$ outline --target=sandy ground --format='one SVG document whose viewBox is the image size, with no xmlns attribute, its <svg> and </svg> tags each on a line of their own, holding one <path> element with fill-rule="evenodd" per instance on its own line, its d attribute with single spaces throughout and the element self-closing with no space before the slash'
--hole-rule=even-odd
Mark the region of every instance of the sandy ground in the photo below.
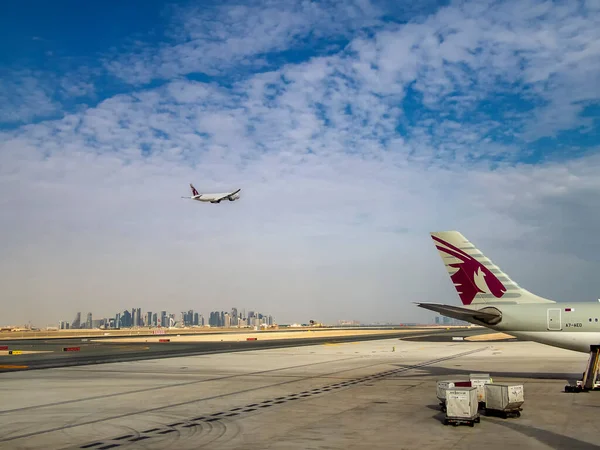
<svg viewBox="0 0 600 450">
<path fill-rule="evenodd" d="M 159 342 L 160 339 L 168 339 L 172 342 L 213 342 L 218 341 L 229 342 L 244 341 L 250 338 L 260 340 L 304 339 L 308 338 L 348 336 L 381 335 L 384 339 L 386 335 L 415 331 L 411 329 L 405 330 L 346 330 L 312 331 L 311 330 L 296 332 L 289 332 L 283 331 L 279 332 L 243 333 L 233 333 L 214 335 L 209 334 L 205 335 L 162 335 L 134 337 L 112 338 L 103 338 L 101 342 L 127 343 L 144 342 Z M 89 342 L 95 342 L 92 338 Z"/>
<path fill-rule="evenodd" d="M 21 351 L 20 355 L 21 354 L 23 355 L 28 354 L 47 353 L 52 353 L 52 351 L 36 351 L 33 350 L 29 351 Z M 0 351 L 0 356 L 11 356 L 13 355 L 9 355 L 9 351 Z M 19 355 L 14 355 L 17 356 Z"/>
<path fill-rule="evenodd" d="M 137 328 L 114 330 L 86 330 L 80 329 L 49 331 L 24 331 L 4 332 L 0 333 L 0 342 L 6 340 L 16 340 L 42 338 L 51 339 L 80 338 L 91 338 L 105 336 L 123 337 L 138 336 L 156 336 L 155 332 L 161 331 L 168 336 L 174 335 L 199 334 L 236 334 L 253 331 L 251 329 L 225 328 L 198 327 L 186 328 L 162 328 L 164 329 L 140 327 L 142 328 Z M 261 333 L 282 332 L 315 331 L 331 329 L 333 331 L 369 331 L 364 329 L 346 328 L 325 328 L 295 327 L 285 328 L 283 327 L 278 329 L 269 329 L 261 331 Z M 434 330 L 439 329 L 456 329 L 465 327 L 426 325 L 419 325 L 415 328 L 426 328 Z M 415 326 L 406 326 L 406 329 L 414 329 Z"/>
<path fill-rule="evenodd" d="M 512 339 L 515 337 L 504 333 L 491 333 L 489 334 L 484 334 L 480 335 L 472 336 L 465 338 L 466 341 L 486 341 L 493 340 L 508 339 Z"/>
</svg>

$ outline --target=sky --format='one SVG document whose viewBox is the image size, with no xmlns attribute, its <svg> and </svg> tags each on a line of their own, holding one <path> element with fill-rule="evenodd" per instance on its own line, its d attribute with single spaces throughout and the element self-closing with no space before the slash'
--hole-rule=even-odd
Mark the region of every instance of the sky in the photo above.
<svg viewBox="0 0 600 450">
<path fill-rule="evenodd" d="M 191 308 L 204 314 L 233 307 L 272 314 L 278 323 L 349 320 L 368 322 L 428 322 L 434 317 L 412 302 L 460 303 L 428 232 L 457 229 L 524 288 L 557 301 L 596 301 L 600 296 L 600 176 L 600 1 L 470 1 L 300 0 L 176 2 L 84 2 L 3 2 L 0 8 L 0 314 L 5 324 L 33 323 L 44 327 L 91 311 L 96 318 L 109 317 L 124 309 L 183 311 Z M 241 199 L 216 205 L 185 200 L 191 181 L 200 192 L 223 192 L 241 187 Z"/>
</svg>

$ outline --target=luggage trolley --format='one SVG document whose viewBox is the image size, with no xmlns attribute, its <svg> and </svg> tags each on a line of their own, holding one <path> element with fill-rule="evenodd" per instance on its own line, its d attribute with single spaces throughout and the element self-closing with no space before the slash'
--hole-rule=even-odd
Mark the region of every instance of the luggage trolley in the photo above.
<svg viewBox="0 0 600 450">
<path fill-rule="evenodd" d="M 460 424 L 466 424 L 471 427 L 480 422 L 480 416 L 478 410 L 477 387 L 454 387 L 446 390 L 446 416 L 443 422 L 444 425 L 452 424 L 457 427 Z"/>
</svg>

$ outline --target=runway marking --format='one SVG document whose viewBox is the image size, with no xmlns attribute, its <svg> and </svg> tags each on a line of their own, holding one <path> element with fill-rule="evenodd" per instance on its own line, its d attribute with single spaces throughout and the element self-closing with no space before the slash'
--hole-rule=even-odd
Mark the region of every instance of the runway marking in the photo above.
<svg viewBox="0 0 600 450">
<path fill-rule="evenodd" d="M 0 365 L 0 369 L 26 369 L 30 366 L 24 365 Z"/>
<path fill-rule="evenodd" d="M 269 385 L 241 390 L 224 394 L 201 398 L 113 416 L 64 426 L 56 427 L 40 431 L 23 434 L 1 439 L 0 442 L 5 442 L 88 425 L 154 412 L 200 402 L 238 395 L 256 391 L 304 381 L 316 378 L 321 378 L 345 372 L 358 370 L 379 365 L 390 364 L 390 362 L 382 362 L 373 364 L 334 371 L 329 373 L 314 375 L 276 383 Z M 358 384 L 405 372 L 410 370 L 435 364 L 486 350 L 488 346 L 432 360 L 421 363 L 382 372 L 363 377 L 336 383 L 309 391 L 304 391 L 298 394 L 291 394 L 285 397 L 287 401 L 298 400 L 316 395 L 324 394 L 323 390 L 329 388 L 333 390 Z M 185 426 L 202 426 L 201 423 L 218 421 L 224 419 L 215 415 L 224 413 L 215 413 L 208 416 L 204 416 L 184 421 Z M 97 440 L 87 444 L 74 447 L 72 448 L 112 448 L 114 439 Z M 303 365 L 299 367 L 326 363 L 330 363 L 359 358 L 352 357 L 325 362 Z M 161 434 L 178 431 L 167 426 L 168 431 L 163 428 L 159 428 Z M 141 439 L 137 436 L 129 441 L 121 441 L 116 444 L 120 445 Z M 258 408 L 247 408 L 240 412 L 248 412 L 258 410 Z M 288 369 L 290 367 L 265 371 L 269 372 Z M 153 436 L 144 436 L 141 438 L 146 439 Z M 96 447 L 100 445 L 104 447 Z"/>
<path fill-rule="evenodd" d="M 117 346 L 119 347 L 114 347 L 115 349 L 124 350 L 122 349 L 129 350 L 147 350 L 151 348 L 147 346 L 143 347 L 133 346 Z"/>
</svg>

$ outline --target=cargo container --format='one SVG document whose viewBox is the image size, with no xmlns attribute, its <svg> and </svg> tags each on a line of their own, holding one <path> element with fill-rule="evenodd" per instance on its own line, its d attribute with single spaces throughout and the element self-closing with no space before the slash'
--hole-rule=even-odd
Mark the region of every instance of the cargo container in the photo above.
<svg viewBox="0 0 600 450">
<path fill-rule="evenodd" d="M 500 415 L 506 418 L 510 415 L 520 417 L 521 406 L 524 402 L 524 389 L 523 384 L 513 384 L 502 383 L 498 384 L 485 384 L 486 396 L 486 407 L 485 409 L 486 415 Z"/>
<path fill-rule="evenodd" d="M 442 412 L 446 411 L 445 403 L 446 395 L 446 389 L 450 388 L 459 387 L 471 387 L 471 381 L 464 379 L 458 379 L 456 380 L 441 380 L 437 382 L 436 394 L 441 406 Z"/>
<path fill-rule="evenodd" d="M 477 391 L 476 387 L 457 387 L 446 389 L 446 416 L 444 420 L 444 425 L 452 424 L 457 425 L 461 423 L 465 423 L 472 427 L 481 420 L 478 411 Z"/>
<path fill-rule="evenodd" d="M 477 388 L 477 395 L 480 406 L 485 406 L 486 399 L 484 385 L 492 383 L 492 379 L 489 374 L 470 374 L 469 379 L 470 377 L 471 385 Z"/>
</svg>

